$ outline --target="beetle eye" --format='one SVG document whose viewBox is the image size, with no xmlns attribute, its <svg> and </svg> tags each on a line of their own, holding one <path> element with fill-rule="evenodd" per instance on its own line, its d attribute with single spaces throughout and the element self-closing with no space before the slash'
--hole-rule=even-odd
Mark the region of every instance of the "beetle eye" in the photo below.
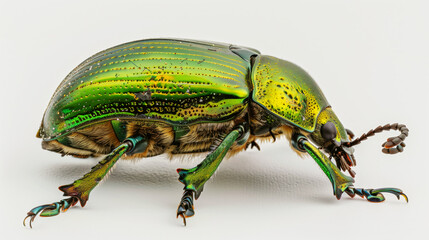
<svg viewBox="0 0 429 240">
<path fill-rule="evenodd" d="M 335 138 L 337 134 L 337 131 L 335 125 L 331 122 L 329 121 L 327 122 L 321 126 L 321 133 L 322 137 L 326 140 L 331 140 Z"/>
</svg>

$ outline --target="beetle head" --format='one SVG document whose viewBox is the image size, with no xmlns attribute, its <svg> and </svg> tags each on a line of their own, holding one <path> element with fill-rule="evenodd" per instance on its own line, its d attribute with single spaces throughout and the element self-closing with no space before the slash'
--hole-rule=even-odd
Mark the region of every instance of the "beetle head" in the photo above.
<svg viewBox="0 0 429 240">
<path fill-rule="evenodd" d="M 353 155 L 354 149 L 346 146 L 350 139 L 347 131 L 337 117 L 330 107 L 323 110 L 318 117 L 315 129 L 310 135 L 309 137 L 326 152 L 328 153 L 330 157 L 335 159 L 338 167 L 344 171 L 347 169 L 353 178 L 355 174 L 349 167 L 356 165 L 355 160 Z"/>
</svg>

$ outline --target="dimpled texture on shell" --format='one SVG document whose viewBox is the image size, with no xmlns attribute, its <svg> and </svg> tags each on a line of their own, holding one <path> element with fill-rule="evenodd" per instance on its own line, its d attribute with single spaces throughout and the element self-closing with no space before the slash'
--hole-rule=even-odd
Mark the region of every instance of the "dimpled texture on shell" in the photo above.
<svg viewBox="0 0 429 240">
<path fill-rule="evenodd" d="M 261 55 L 256 58 L 252 74 L 253 91 L 252 100 L 284 120 L 288 123 L 298 127 L 309 132 L 313 132 L 315 128 L 317 118 L 320 112 L 329 105 L 325 97 L 320 89 L 311 76 L 298 66 L 290 62 L 269 56 Z"/>
<path fill-rule="evenodd" d="M 191 124 L 201 122 L 214 122 L 225 121 L 233 118 L 246 108 L 249 91 L 246 81 L 249 77 L 250 62 L 244 60 L 230 50 L 231 45 L 197 41 L 166 39 L 151 39 L 127 43 L 102 51 L 87 59 L 72 71 L 62 82 L 54 94 L 45 113 L 40 130 L 40 135 L 46 140 L 50 140 L 71 132 L 75 129 L 110 119 L 146 119 L 163 121 L 175 124 Z"/>
</svg>

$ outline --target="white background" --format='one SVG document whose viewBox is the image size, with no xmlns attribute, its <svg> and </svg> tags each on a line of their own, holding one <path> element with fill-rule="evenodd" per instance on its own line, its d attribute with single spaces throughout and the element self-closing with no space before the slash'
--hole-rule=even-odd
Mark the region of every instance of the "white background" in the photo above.
<svg viewBox="0 0 429 240">
<path fill-rule="evenodd" d="M 384 239 L 417 239 L 427 235 L 429 211 L 427 134 L 428 130 L 429 21 L 427 1 L 327 1 L 176 1 L 2 1 L 0 5 L 0 102 L 1 106 L 0 209 L 0 235 L 6 239 L 116 239 L 322 239 L 362 239 L 380 237 Z M 359 198 L 351 199 L 345 194 L 339 202 L 333 195 L 330 182 L 311 158 L 299 159 L 284 139 L 273 144 L 261 144 L 262 151 L 251 150 L 240 154 L 222 163 L 215 177 L 208 182 L 202 195 L 196 202 L 196 215 L 188 220 L 187 228 L 174 216 L 182 193 L 182 184 L 177 181 L 176 167 L 194 167 L 201 159 L 190 162 L 170 161 L 163 157 L 144 159 L 136 163 L 120 162 L 109 179 L 93 191 L 85 208 L 76 207 L 56 217 L 35 219 L 33 230 L 22 226 L 22 220 L 30 208 L 63 199 L 57 186 L 70 183 L 84 174 L 96 163 L 96 159 L 77 159 L 42 150 L 35 135 L 49 100 L 61 80 L 79 63 L 96 52 L 124 42 L 153 37 L 173 37 L 226 42 L 255 48 L 266 54 L 292 61 L 307 70 L 318 83 L 344 125 L 358 135 L 381 124 L 397 122 L 405 123 L 411 131 L 404 153 L 390 156 L 381 153 L 381 143 L 396 132 L 375 137 L 356 147 L 357 168 L 356 187 L 399 187 L 409 195 L 409 203 L 386 194 L 387 201 L 378 205 Z"/>
</svg>

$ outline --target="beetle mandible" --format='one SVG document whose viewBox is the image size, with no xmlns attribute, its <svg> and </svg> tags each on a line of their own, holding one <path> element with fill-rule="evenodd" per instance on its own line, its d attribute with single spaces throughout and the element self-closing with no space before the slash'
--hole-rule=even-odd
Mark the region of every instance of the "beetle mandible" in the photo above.
<svg viewBox="0 0 429 240">
<path fill-rule="evenodd" d="M 194 215 L 194 198 L 198 199 L 206 182 L 213 174 L 225 156 L 253 147 L 259 148 L 256 140 L 286 136 L 294 150 L 300 155 L 308 154 L 317 162 L 332 184 L 334 195 L 339 199 L 344 192 L 352 197 L 356 194 L 372 202 L 380 202 L 385 200 L 383 193 L 392 193 L 398 197 L 402 196 L 408 201 L 407 197 L 400 189 L 392 188 L 366 189 L 353 187 L 355 172 L 350 168 L 356 164 L 353 147 L 374 134 L 387 130 L 399 130 L 402 134 L 388 139 L 383 145 L 382 152 L 392 154 L 403 151 L 404 140 L 408 134 L 407 126 L 400 124 L 389 124 L 375 128 L 358 138 L 340 122 L 316 82 L 301 68 L 290 62 L 262 54 L 255 49 L 227 44 L 189 40 L 167 39 L 149 39 L 122 44 L 97 53 L 80 64 L 63 80 L 51 99 L 36 137 L 42 138 L 42 148 L 48 150 L 81 158 L 104 156 L 102 160 L 81 178 L 68 185 L 58 187 L 68 198 L 49 204 L 36 207 L 29 211 L 24 221 L 29 218 L 30 226 L 38 214 L 43 217 L 54 216 L 80 202 L 84 207 L 91 191 L 106 175 L 118 160 L 150 157 L 166 153 L 171 155 L 184 154 L 208 153 L 204 160 L 192 169 L 177 169 L 179 179 L 185 186 L 177 211 L 177 216 L 181 216 L 186 226 L 186 218 Z M 341 172 L 349 171 L 350 177 Z"/>
</svg>

